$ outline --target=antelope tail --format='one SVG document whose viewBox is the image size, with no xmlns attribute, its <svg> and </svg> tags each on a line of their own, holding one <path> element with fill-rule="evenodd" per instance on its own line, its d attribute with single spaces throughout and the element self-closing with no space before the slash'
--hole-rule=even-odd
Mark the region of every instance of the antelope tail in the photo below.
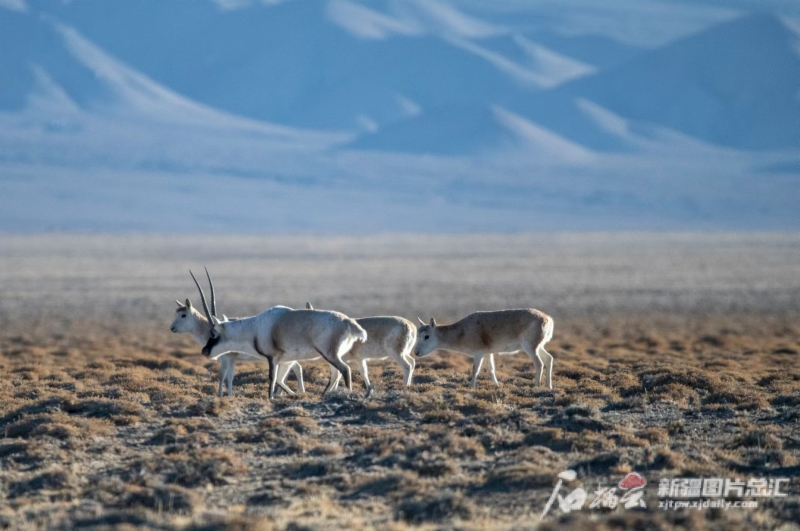
<svg viewBox="0 0 800 531">
<path fill-rule="evenodd" d="M 544 334 L 543 344 L 548 342 L 552 339 L 554 327 L 554 320 L 550 317 L 548 315 L 543 324 L 543 336 Z"/>
<path fill-rule="evenodd" d="M 366 342 L 367 338 L 367 333 L 356 321 L 352 319 L 348 319 L 347 322 L 351 334 L 355 337 L 356 341 L 362 342 Z"/>
</svg>

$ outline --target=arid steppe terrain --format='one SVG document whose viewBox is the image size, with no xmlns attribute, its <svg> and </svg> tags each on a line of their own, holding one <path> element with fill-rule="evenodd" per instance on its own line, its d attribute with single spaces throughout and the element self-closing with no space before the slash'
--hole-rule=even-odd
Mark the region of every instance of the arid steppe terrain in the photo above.
<svg viewBox="0 0 800 531">
<path fill-rule="evenodd" d="M 362 529 L 800 530 L 800 234 L 600 234 L 328 237 L 0 235 L 0 529 L 210 529 L 249 530 Z M 418 360 L 412 386 L 403 388 L 400 368 L 388 360 L 369 365 L 376 392 L 367 400 L 357 372 L 352 393 L 342 389 L 321 397 L 329 372 L 323 361 L 304 364 L 307 394 L 268 401 L 266 363 L 237 366 L 236 397 L 216 398 L 218 363 L 205 359 L 191 337 L 169 333 L 176 299 L 200 303 L 188 269 L 201 273 L 206 265 L 214 276 L 220 313 L 249 316 L 276 304 L 335 309 L 352 316 L 395 315 L 449 323 L 475 310 L 536 307 L 555 318 L 555 334 L 547 349 L 555 358 L 553 391 L 534 386 L 533 364 L 523 355 L 498 358 L 499 389 L 483 370 L 476 391 L 469 387 L 471 360 L 456 353 L 440 353 Z M 659 510 L 659 481 L 678 478 L 790 478 L 785 498 L 759 498 L 757 508 Z M 631 470 L 646 477 L 645 508 L 588 508 L 598 487 L 614 487 Z M 590 495 L 582 510 L 565 513 L 556 502 L 542 522 L 540 516 L 561 472 L 570 468 L 578 473 L 559 493 L 582 486 Z"/>
</svg>

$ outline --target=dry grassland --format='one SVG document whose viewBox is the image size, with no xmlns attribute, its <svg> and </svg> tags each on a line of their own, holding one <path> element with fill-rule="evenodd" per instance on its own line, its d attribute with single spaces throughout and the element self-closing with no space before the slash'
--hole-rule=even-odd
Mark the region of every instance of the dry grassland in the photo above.
<svg viewBox="0 0 800 531">
<path fill-rule="evenodd" d="M 179 529 L 282 530 L 319 529 L 622 529 L 797 530 L 800 510 L 800 235 L 566 235 L 538 236 L 314 238 L 41 236 L 0 238 L 0 529 Z M 359 375 L 352 394 L 344 390 L 320 397 L 329 373 L 323 362 L 305 364 L 307 394 L 267 401 L 266 365 L 242 364 L 235 379 L 237 397 L 216 398 L 217 364 L 203 359 L 190 338 L 169 333 L 175 298 L 196 298 L 187 270 L 205 265 L 215 274 L 221 310 L 230 315 L 248 315 L 274 304 L 340 309 L 353 316 L 387 313 L 449 321 L 476 309 L 533 306 L 553 314 L 557 328 L 548 349 L 555 357 L 554 391 L 534 387 L 531 361 L 519 356 L 498 359 L 499 390 L 483 372 L 476 391 L 468 387 L 471 360 L 456 354 L 437 354 L 418 362 L 412 387 L 401 387 L 402 371 L 389 360 L 370 365 L 376 393 L 366 401 Z M 759 509 L 659 511 L 658 480 L 677 477 L 789 477 L 789 498 L 761 500 Z M 538 518 L 562 469 L 579 471 L 569 488 L 581 485 L 591 494 L 601 485 L 614 485 L 632 469 L 647 477 L 647 510 L 590 509 L 564 515 L 556 506 L 541 525 Z"/>
</svg>

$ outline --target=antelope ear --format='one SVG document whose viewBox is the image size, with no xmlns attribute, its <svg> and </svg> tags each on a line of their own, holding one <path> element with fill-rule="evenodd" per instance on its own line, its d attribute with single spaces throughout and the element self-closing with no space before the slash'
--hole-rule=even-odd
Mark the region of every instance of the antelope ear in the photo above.
<svg viewBox="0 0 800 531">
<path fill-rule="evenodd" d="M 176 303 L 179 308 L 183 308 L 184 306 L 180 301 L 176 300 L 175 301 Z"/>
<path fill-rule="evenodd" d="M 430 323 L 430 324 L 432 327 L 436 327 L 436 323 L 434 318 L 431 318 Z"/>
<path fill-rule="evenodd" d="M 221 324 L 222 322 L 220 319 L 215 316 L 212 316 L 212 321 L 215 326 Z"/>
<path fill-rule="evenodd" d="M 222 319 L 223 322 L 227 322 L 229 320 L 225 314 L 223 314 Z"/>
<path fill-rule="evenodd" d="M 185 301 L 185 307 L 189 309 L 191 309 L 192 306 L 190 300 L 187 298 Z"/>
<path fill-rule="evenodd" d="M 311 310 L 313 310 L 314 309 L 310 302 L 307 302 L 306 305 L 306 309 Z"/>
<path fill-rule="evenodd" d="M 426 324 L 421 318 L 417 317 L 418 321 L 419 322 L 421 326 L 426 326 Z"/>
</svg>

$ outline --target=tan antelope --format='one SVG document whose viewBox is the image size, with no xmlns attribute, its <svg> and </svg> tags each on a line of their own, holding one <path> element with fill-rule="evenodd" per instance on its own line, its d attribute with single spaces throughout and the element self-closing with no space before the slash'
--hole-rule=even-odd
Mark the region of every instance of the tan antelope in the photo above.
<svg viewBox="0 0 800 531">
<path fill-rule="evenodd" d="M 341 358 L 357 342 L 366 342 L 367 332 L 351 318 L 338 312 L 311 310 L 294 310 L 284 307 L 273 308 L 255 316 L 231 321 L 221 321 L 210 313 L 203 290 L 192 274 L 199 291 L 205 315 L 212 326 L 209 332 L 209 338 L 202 350 L 204 356 L 217 359 L 232 351 L 265 358 L 269 364 L 270 385 L 269 392 L 270 399 L 274 397 L 276 384 L 289 393 L 293 392 L 278 380 L 276 367 L 282 363 L 306 358 L 315 351 L 344 375 L 347 387 L 352 391 L 352 375 L 349 367 Z M 325 392 L 331 389 L 330 383 Z"/>
<path fill-rule="evenodd" d="M 368 341 L 361 343 L 355 343 L 351 349 L 344 355 L 344 361 L 351 365 L 355 362 L 364 379 L 367 390 L 366 397 L 370 396 L 373 390 L 368 373 L 367 361 L 383 360 L 391 357 L 402 367 L 405 387 L 410 385 L 415 365 L 411 352 L 416 341 L 416 327 L 409 321 L 401 317 L 389 316 L 379 316 L 354 319 L 367 333 Z M 332 370 L 329 386 L 333 390 L 338 386 L 341 375 Z M 307 302 L 306 309 L 313 309 L 311 304 Z"/>
<path fill-rule="evenodd" d="M 513 354 L 523 351 L 530 357 L 534 364 L 536 385 L 540 385 L 544 368 L 546 368 L 546 381 L 548 388 L 552 390 L 552 377 L 553 357 L 544 349 L 544 345 L 552 338 L 554 322 L 551 317 L 535 309 L 516 309 L 484 312 L 476 312 L 451 325 L 437 325 L 433 317 L 427 325 L 419 318 L 420 326 L 417 331 L 416 357 L 424 357 L 439 349 L 457 351 L 473 358 L 472 387 L 477 387 L 477 380 L 484 358 L 488 356 L 490 373 L 494 383 L 499 386 L 496 375 L 494 354 L 502 355 Z"/>
</svg>

